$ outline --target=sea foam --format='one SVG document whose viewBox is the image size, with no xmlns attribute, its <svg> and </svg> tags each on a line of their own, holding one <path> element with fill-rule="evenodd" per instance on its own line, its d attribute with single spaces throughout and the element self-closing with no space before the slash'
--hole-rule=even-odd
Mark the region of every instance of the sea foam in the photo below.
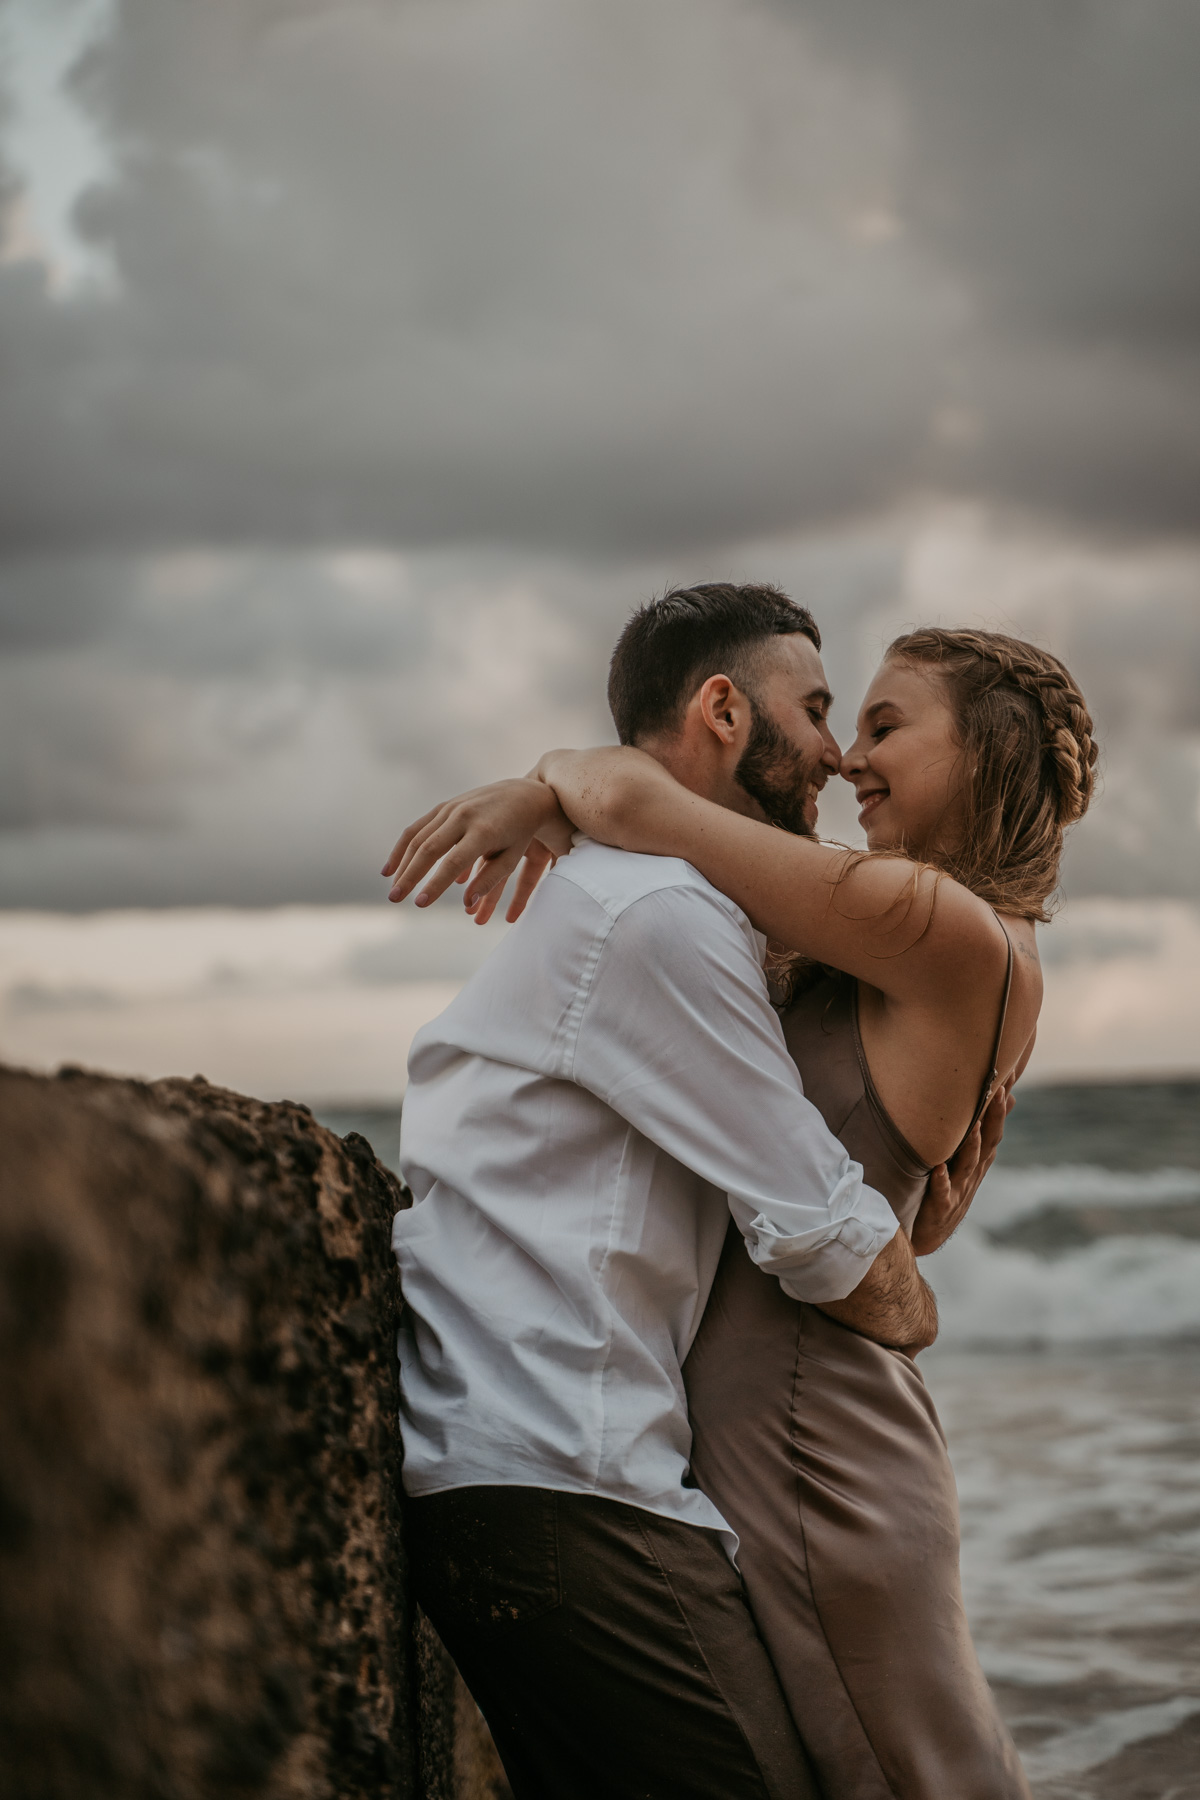
<svg viewBox="0 0 1200 1800">
<path fill-rule="evenodd" d="M 922 1266 L 938 1297 L 943 1345 L 1057 1344 L 1200 1338 L 1200 1240 L 1176 1235 L 1122 1231 L 1120 1214 L 1133 1208 L 1169 1205 L 1200 1211 L 1200 1170 L 1158 1169 L 1139 1175 L 1079 1165 L 997 1170 L 989 1177 L 970 1215 L 954 1238 Z M 993 1242 L 988 1232 L 1049 1209 L 1067 1214 L 1078 1208 L 1092 1219 L 1111 1207 L 1115 1229 L 1091 1242 L 1054 1257 Z"/>
</svg>

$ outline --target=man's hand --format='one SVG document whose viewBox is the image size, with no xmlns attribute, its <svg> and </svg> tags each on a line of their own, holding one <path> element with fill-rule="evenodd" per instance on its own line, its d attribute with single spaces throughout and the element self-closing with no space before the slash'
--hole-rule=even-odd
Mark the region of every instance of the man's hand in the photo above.
<svg viewBox="0 0 1200 1800">
<path fill-rule="evenodd" d="M 878 1343 L 914 1355 L 934 1342 L 937 1334 L 937 1310 L 934 1295 L 919 1273 L 911 1244 L 903 1231 L 898 1231 L 876 1258 L 857 1287 L 844 1299 L 816 1303 L 824 1313 Z"/>
<path fill-rule="evenodd" d="M 997 1090 L 981 1119 L 948 1164 L 943 1163 L 931 1171 L 925 1196 L 915 1219 L 912 1234 L 912 1247 L 917 1256 L 928 1255 L 945 1243 L 962 1222 L 984 1178 L 994 1161 L 1003 1135 L 1006 1117 L 1015 1102 L 1011 1091 L 1015 1076 Z"/>
</svg>

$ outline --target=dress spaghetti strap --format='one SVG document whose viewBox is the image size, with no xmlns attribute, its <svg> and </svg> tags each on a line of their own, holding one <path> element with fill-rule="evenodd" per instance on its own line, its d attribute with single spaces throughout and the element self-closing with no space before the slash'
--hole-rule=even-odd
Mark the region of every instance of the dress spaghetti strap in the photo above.
<svg viewBox="0 0 1200 1800">
<path fill-rule="evenodd" d="M 998 1061 L 1000 1046 L 1005 1026 L 1011 990 L 1014 965 L 1014 954 L 1011 936 L 998 912 L 992 908 L 1006 938 L 1007 952 L 1007 968 L 998 1023 L 990 1060 L 990 1072 L 986 1079 L 975 1113 L 965 1135 L 968 1138 L 982 1117 L 992 1096 L 998 1074 Z"/>
<path fill-rule="evenodd" d="M 859 984 L 853 981 L 850 995 L 850 1022 L 855 1054 L 867 1103 L 880 1126 L 892 1141 L 902 1161 L 906 1159 L 912 1166 L 912 1173 L 928 1174 L 929 1169 L 905 1138 L 883 1104 L 870 1071 L 862 1041 L 859 1019 Z M 962 1141 L 969 1137 L 979 1122 L 992 1096 L 998 1073 L 998 1058 L 1007 1016 L 1014 966 L 1013 942 L 1000 915 L 995 914 L 1005 936 L 1007 949 L 1006 975 L 996 1031 L 989 1060 L 989 1069 L 973 1116 Z"/>
</svg>

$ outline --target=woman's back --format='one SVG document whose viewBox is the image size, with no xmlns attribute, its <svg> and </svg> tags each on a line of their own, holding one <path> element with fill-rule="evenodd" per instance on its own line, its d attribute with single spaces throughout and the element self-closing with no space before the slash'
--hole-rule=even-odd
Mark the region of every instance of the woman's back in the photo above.
<svg viewBox="0 0 1200 1800">
<path fill-rule="evenodd" d="M 782 1015 L 785 1040 L 801 1075 L 805 1093 L 855 1160 L 862 1164 L 866 1182 L 887 1197 L 905 1230 L 909 1232 L 924 1193 L 929 1168 L 907 1142 L 882 1105 L 867 1063 L 858 1020 L 859 985 L 853 978 L 831 972 L 804 986 Z"/>
</svg>

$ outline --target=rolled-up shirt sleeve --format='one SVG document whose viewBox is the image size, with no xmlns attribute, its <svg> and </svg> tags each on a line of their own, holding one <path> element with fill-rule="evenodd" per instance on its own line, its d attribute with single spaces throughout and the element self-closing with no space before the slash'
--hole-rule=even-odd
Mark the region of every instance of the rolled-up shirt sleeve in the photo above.
<svg viewBox="0 0 1200 1800">
<path fill-rule="evenodd" d="M 806 1098 L 769 1001 L 750 926 L 720 895 L 680 885 L 651 892 L 621 911 L 603 941 L 573 1019 L 563 1021 L 566 1074 L 600 1098 L 650 1141 L 725 1194 L 752 1259 L 797 1300 L 842 1299 L 854 1289 L 898 1227 L 895 1215 Z"/>
</svg>

